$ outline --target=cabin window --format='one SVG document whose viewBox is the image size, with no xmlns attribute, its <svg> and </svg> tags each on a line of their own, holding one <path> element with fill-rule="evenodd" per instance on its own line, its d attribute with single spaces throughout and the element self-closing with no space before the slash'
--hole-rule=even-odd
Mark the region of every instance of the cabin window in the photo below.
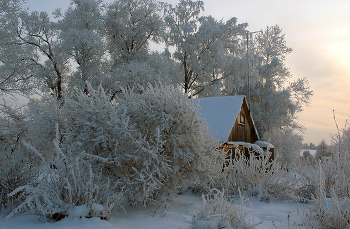
<svg viewBox="0 0 350 229">
<path fill-rule="evenodd" d="M 247 141 L 246 135 L 245 120 L 245 116 L 243 112 L 240 112 L 240 113 L 238 117 L 238 133 L 237 140 L 240 141 L 245 141 L 243 142 Z"/>
<path fill-rule="evenodd" d="M 242 125 L 245 125 L 245 116 L 243 112 L 240 112 L 239 119 L 238 118 L 238 123 Z"/>
</svg>

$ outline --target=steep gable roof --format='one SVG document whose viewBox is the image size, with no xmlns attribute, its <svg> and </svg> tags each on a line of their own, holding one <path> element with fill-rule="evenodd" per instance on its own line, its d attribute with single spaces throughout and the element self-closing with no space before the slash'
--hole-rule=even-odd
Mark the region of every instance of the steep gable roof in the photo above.
<svg viewBox="0 0 350 229">
<path fill-rule="evenodd" d="M 200 116 L 206 120 L 213 136 L 217 139 L 223 142 L 226 142 L 228 138 L 233 127 L 237 117 L 241 110 L 245 96 L 241 95 L 237 96 L 229 96 L 215 97 L 201 98 L 195 99 L 196 103 L 198 102 L 200 107 L 199 112 Z M 257 135 L 258 136 L 253 120 L 251 119 L 253 122 L 254 128 Z"/>
<path fill-rule="evenodd" d="M 216 97 L 200 98 L 195 100 L 199 102 L 200 107 L 199 112 L 200 116 L 206 120 L 213 136 L 219 140 L 223 142 L 227 141 L 227 139 L 230 133 L 236 119 L 241 109 L 243 102 L 244 96 L 224 96 L 222 97 Z"/>
</svg>

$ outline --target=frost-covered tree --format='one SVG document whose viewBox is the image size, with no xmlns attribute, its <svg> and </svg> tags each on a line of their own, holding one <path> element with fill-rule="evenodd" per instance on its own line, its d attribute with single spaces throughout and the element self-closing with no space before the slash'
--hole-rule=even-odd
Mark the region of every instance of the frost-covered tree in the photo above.
<svg viewBox="0 0 350 229">
<path fill-rule="evenodd" d="M 314 165 L 316 161 L 315 162 L 315 158 L 314 155 L 311 154 L 309 150 L 305 150 L 301 156 L 300 159 L 301 157 L 302 162 L 306 162 L 306 163 Z"/>
<path fill-rule="evenodd" d="M 150 84 L 154 85 L 158 82 L 164 82 L 165 84 L 174 85 L 180 84 L 179 79 L 181 76 L 181 70 L 178 64 L 172 59 L 167 56 L 167 52 L 166 51 L 162 53 L 156 52 L 149 55 L 149 58 L 145 61 L 133 61 L 126 63 L 114 70 L 111 79 L 116 83 L 114 88 L 111 87 L 114 85 L 106 85 L 105 89 L 114 92 L 113 99 L 115 95 L 122 92 L 121 87 L 126 88 L 134 88 L 136 93 L 136 90 L 140 89 L 139 86 L 146 86 Z"/>
<path fill-rule="evenodd" d="M 0 93 L 9 93 L 13 91 L 28 92 L 33 87 L 32 72 L 35 68 L 32 64 L 31 58 L 34 56 L 35 50 L 31 45 L 25 44 L 18 44 L 20 41 L 18 33 L 18 26 L 20 22 L 20 16 L 23 9 L 21 0 L 8 0 L 4 1 L 1 1 L 0 6 Z"/>
<path fill-rule="evenodd" d="M 161 53 L 157 52 L 153 52 L 150 56 L 149 60 L 147 62 L 156 73 L 162 79 L 157 81 L 158 82 L 160 81 L 170 85 L 180 85 L 181 83 L 181 67 L 175 60 L 170 57 L 171 55 L 167 48 Z"/>
<path fill-rule="evenodd" d="M 169 31 L 166 35 L 166 45 L 176 47 L 172 57 L 181 64 L 182 72 L 182 85 L 186 93 L 190 92 L 194 95 L 199 94 L 206 90 L 206 94 L 210 94 L 209 88 L 216 89 L 216 95 L 220 90 L 222 80 L 229 76 L 231 72 L 224 71 L 225 67 L 230 63 L 228 56 L 230 56 L 235 48 L 232 42 L 238 34 L 242 33 L 247 24 L 241 24 L 237 25 L 237 18 L 232 18 L 226 22 L 216 20 L 210 16 L 205 16 L 199 17 L 200 13 L 204 10 L 204 3 L 201 1 L 181 0 L 174 8 L 170 5 L 167 9 L 167 13 L 165 20 L 167 27 Z"/>
<path fill-rule="evenodd" d="M 278 90 L 275 85 L 272 81 L 269 81 L 263 85 L 261 83 L 257 83 L 254 88 L 251 92 L 250 96 L 251 100 L 251 108 L 253 115 L 255 123 L 256 122 L 258 129 L 261 133 L 277 128 L 285 127 L 289 127 L 293 128 L 297 127 L 294 122 L 295 122 L 295 116 L 296 108 L 295 104 L 292 99 L 290 91 L 286 90 Z"/>
<path fill-rule="evenodd" d="M 283 34 L 282 29 L 277 25 L 273 26 L 267 26 L 267 28 L 259 33 L 257 33 L 254 39 L 254 53 L 259 57 L 257 65 L 257 69 L 259 72 L 260 77 L 260 81 L 264 84 L 269 80 L 271 80 L 279 87 L 283 86 L 283 83 L 292 76 L 288 68 L 286 67 L 284 62 L 286 58 L 286 55 L 292 52 L 292 49 L 287 46 L 285 38 L 285 34 Z"/>
<path fill-rule="evenodd" d="M 62 40 L 61 47 L 67 54 L 71 56 L 75 63 L 78 64 L 77 71 L 72 74 L 69 78 L 68 87 L 73 88 L 84 88 L 84 92 L 88 93 L 85 81 L 97 84 L 98 86 L 104 73 L 102 62 L 105 54 L 104 33 L 104 27 L 102 17 L 102 12 L 101 1 L 91 0 L 73 0 L 72 2 L 73 6 L 69 7 L 67 11 L 65 12 L 64 17 L 59 23 L 60 33 L 60 39 Z"/>
<path fill-rule="evenodd" d="M 9 16 L 0 25 L 7 27 L 2 33 L 4 38 L 1 42 L 1 55 L 3 71 L 8 80 L 25 79 L 31 78 L 36 80 L 40 83 L 39 88 L 51 92 L 59 101 L 63 96 L 63 84 L 66 76 L 67 64 L 67 55 L 59 49 L 59 43 L 57 39 L 58 31 L 55 23 L 50 20 L 48 13 L 44 12 L 32 12 L 30 15 L 27 11 L 20 9 L 14 13 L 10 6 L 15 4 L 20 4 L 20 1 L 5 1 L 9 7 L 5 7 L 5 11 L 2 15 Z"/>
<path fill-rule="evenodd" d="M 149 45 L 151 41 L 158 42 L 161 40 L 164 29 L 163 22 L 161 14 L 162 10 L 162 5 L 158 2 L 154 0 L 118 0 L 108 6 L 104 21 L 106 30 L 107 45 L 108 51 L 111 57 L 112 65 L 113 70 L 121 64 L 133 61 L 142 61 L 146 60 L 149 53 Z"/>
<path fill-rule="evenodd" d="M 110 99 L 110 95 L 106 94 L 101 86 L 95 91 L 89 84 L 88 89 L 90 94 L 86 94 L 81 91 L 79 95 L 67 99 L 61 110 L 65 110 L 59 120 L 64 120 L 64 124 L 61 129 L 61 148 L 63 153 L 72 157 L 81 157 L 88 161 L 92 166 L 94 173 L 102 170 L 104 175 L 111 178 L 116 187 L 115 191 L 127 192 L 130 202 L 134 203 L 143 204 L 147 203 L 152 197 L 153 191 L 159 189 L 161 184 L 157 177 L 163 177 L 163 173 L 169 169 L 165 162 L 161 158 L 156 149 L 150 147 L 133 126 L 129 124 L 129 117 L 126 116 L 123 109 L 119 109 Z M 148 161 L 150 159 L 150 166 L 144 168 L 143 163 Z M 153 168 L 159 166 L 163 168 L 160 172 Z"/>
<path fill-rule="evenodd" d="M 94 0 L 74 0 L 71 7 L 63 14 L 57 9 L 53 14 L 56 20 L 52 21 L 47 12 L 36 12 L 28 13 L 27 9 L 22 8 L 23 1 L 13 0 L 1 2 L 0 63 L 1 72 L 0 85 L 2 93 L 13 89 L 20 91 L 35 89 L 51 93 L 59 100 L 66 94 L 77 89 L 84 87 L 87 79 L 96 87 L 102 82 L 105 88 L 111 91 L 117 91 L 119 86 L 134 86 L 124 83 L 123 77 L 134 64 L 140 71 L 148 65 L 147 61 L 150 54 L 149 45 L 151 41 L 156 42 L 161 40 L 164 29 L 161 13 L 162 5 L 155 1 L 135 1 L 121 0 L 108 5 L 106 9 L 102 7 L 102 2 Z M 153 75 L 146 69 L 142 77 L 134 77 L 133 82 L 142 84 L 146 81 L 159 80 L 159 74 Z"/>
<path fill-rule="evenodd" d="M 134 87 L 140 85 L 145 85 L 159 81 L 168 82 L 170 78 L 168 74 L 163 74 L 152 67 L 150 63 L 155 56 L 160 56 L 160 54 L 150 52 L 150 45 L 152 42 L 159 43 L 163 38 L 164 30 L 165 32 L 163 17 L 163 4 L 154 0 L 118 0 L 108 6 L 107 11 L 104 18 L 104 22 L 106 33 L 107 50 L 110 57 L 109 69 L 110 73 L 109 83 L 104 84 L 105 89 L 114 93 L 112 97 L 121 92 L 120 87 Z M 163 60 L 161 57 L 157 60 Z"/>
<path fill-rule="evenodd" d="M 275 128 L 264 133 L 263 139 L 274 144 L 277 160 L 283 164 L 285 164 L 289 167 L 293 167 L 295 162 L 300 156 L 300 150 L 302 146 L 303 137 L 297 132 L 291 128 L 287 129 L 283 129 Z"/>
<path fill-rule="evenodd" d="M 258 80 L 248 87 L 251 89 L 242 93 L 247 95 L 250 103 L 253 116 L 259 130 L 262 135 L 266 132 L 276 129 L 301 129 L 301 125 L 297 123 L 297 113 L 303 110 L 303 107 L 308 104 L 312 96 L 312 92 L 309 88 L 307 78 L 298 79 L 292 83 L 288 81 L 291 76 L 289 69 L 285 65 L 286 56 L 293 50 L 286 45 L 285 37 L 279 25 L 267 27 L 267 29 L 256 34 L 253 40 L 252 52 L 255 58 L 250 61 L 258 76 Z"/>
<path fill-rule="evenodd" d="M 318 146 L 316 148 L 316 152 L 315 159 L 319 160 L 323 158 L 324 157 L 328 157 L 332 155 L 332 153 L 328 148 L 330 147 L 326 144 L 325 140 L 322 140 Z"/>
<path fill-rule="evenodd" d="M 265 140 L 272 143 L 275 147 L 277 154 L 281 156 L 282 162 L 292 164 L 298 157 L 299 152 L 302 147 L 302 134 L 301 136 L 302 126 L 297 121 L 296 113 L 301 110 L 300 101 L 294 99 L 292 95 L 293 91 L 286 89 L 282 89 L 278 90 L 275 84 L 269 79 L 263 86 L 260 82 L 256 83 L 255 87 L 251 92 L 250 96 L 251 100 L 251 110 L 254 120 L 261 135 Z"/>
</svg>

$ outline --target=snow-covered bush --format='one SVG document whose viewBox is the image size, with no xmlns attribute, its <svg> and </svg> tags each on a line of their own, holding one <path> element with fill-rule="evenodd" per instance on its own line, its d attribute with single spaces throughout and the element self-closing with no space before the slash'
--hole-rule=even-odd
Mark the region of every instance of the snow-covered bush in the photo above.
<svg viewBox="0 0 350 229">
<path fill-rule="evenodd" d="M 245 144 L 245 149 L 240 150 L 237 142 L 237 145 L 228 155 L 225 159 L 223 171 L 220 178 L 217 183 L 217 186 L 226 190 L 228 194 L 238 194 L 239 190 L 245 192 L 253 196 L 260 196 L 260 199 L 268 202 L 271 196 L 281 199 L 289 199 L 294 198 L 294 188 L 296 184 L 296 178 L 291 174 L 289 174 L 285 168 L 280 166 L 276 161 L 271 162 L 269 159 L 270 152 L 266 151 L 265 152 L 257 145 L 246 143 L 238 143 L 241 144 Z M 250 157 L 246 157 L 244 151 L 249 149 Z"/>
<path fill-rule="evenodd" d="M 55 98 L 50 95 L 44 95 L 39 99 L 30 99 L 25 112 L 26 118 L 25 126 L 27 127 L 26 142 L 28 143 L 40 152 L 47 159 L 51 157 L 54 150 L 54 146 L 52 142 L 56 135 L 56 131 L 55 127 L 56 123 L 60 125 L 60 131 L 65 128 L 61 112 L 62 113 L 61 104 L 57 102 Z"/>
<path fill-rule="evenodd" d="M 215 189 L 210 193 L 206 195 L 202 195 L 203 205 L 200 209 L 199 213 L 193 216 L 191 223 L 191 228 L 196 229 L 209 228 L 207 229 L 216 228 L 231 228 L 244 229 L 255 228 L 255 225 L 251 224 L 247 219 L 247 213 L 243 209 L 244 200 L 242 196 L 239 204 L 234 203 L 234 201 L 230 201 L 224 196 L 224 191 L 220 191 Z"/>
<path fill-rule="evenodd" d="M 33 182 L 33 178 L 37 176 L 38 172 L 35 168 L 31 163 L 30 159 L 20 154 L 24 152 L 14 152 L 12 155 L 11 153 L 2 151 L 1 153 L 0 170 L 0 210 L 4 207 L 9 207 L 10 209 L 17 206 L 23 199 L 21 195 L 13 195 L 9 196 L 10 193 L 19 187 L 24 185 L 35 184 L 35 182 Z"/>
<path fill-rule="evenodd" d="M 330 147 L 331 151 L 331 156 L 322 157 L 319 161 L 318 170 L 321 170 L 321 174 L 319 177 L 318 184 L 319 182 L 323 183 L 320 191 L 323 191 L 327 194 L 328 198 L 333 190 L 335 194 L 338 198 L 350 198 L 350 169 L 349 165 L 350 161 L 350 134 L 350 128 L 345 128 L 340 130 L 338 135 L 333 136 L 332 146 Z"/>
<path fill-rule="evenodd" d="M 323 159 L 320 164 L 322 171 L 322 178 L 324 184 L 321 189 L 330 195 L 331 190 L 334 190 L 336 195 L 339 197 L 350 197 L 350 171 L 349 164 L 350 160 L 349 156 L 340 156 L 336 154 L 331 157 L 332 158 L 327 159 Z"/>
<path fill-rule="evenodd" d="M 350 178 L 350 170 L 349 166 L 350 156 L 350 147 L 349 128 L 345 128 L 338 132 L 338 136 L 334 136 L 331 148 L 332 156 L 324 157 L 319 160 L 319 163 L 313 173 L 315 179 L 311 179 L 314 183 L 317 189 L 313 202 L 313 207 L 310 212 L 305 223 L 307 225 L 316 225 L 317 227 L 328 228 L 350 228 Z"/>
<path fill-rule="evenodd" d="M 13 212 L 31 209 L 37 214 L 48 217 L 70 214 L 70 208 L 86 206 L 90 209 L 87 217 L 100 214 L 93 211 L 92 205 L 101 204 L 105 212 L 109 212 L 113 204 L 119 204 L 122 192 L 130 203 L 136 205 L 145 205 L 156 200 L 162 200 L 179 192 L 190 184 L 209 184 L 213 175 L 222 169 L 215 169 L 214 159 L 216 142 L 209 134 L 206 122 L 198 114 L 198 107 L 194 107 L 194 102 L 185 95 L 180 88 L 163 86 L 140 87 L 136 93 L 131 89 L 122 89 L 122 93 L 111 100 L 111 95 L 106 93 L 102 87 L 95 89 L 87 82 L 88 94 L 82 92 L 75 96 L 67 97 L 63 104 L 51 99 L 32 100 L 28 108 L 26 119 L 21 126 L 26 130 L 21 146 L 25 152 L 24 156 L 31 155 L 32 161 L 26 164 L 34 171 L 38 171 L 40 175 L 28 180 L 30 183 L 20 184 L 7 192 L 11 192 L 11 196 L 21 196 L 25 201 Z M 55 123 L 60 126 L 60 130 L 54 128 Z"/>
<path fill-rule="evenodd" d="M 336 192 L 338 191 L 334 188 L 328 189 L 326 185 L 327 185 L 321 163 L 320 163 L 317 170 L 315 171 L 316 175 L 314 182 L 317 182 L 317 190 L 312 197 L 312 206 L 310 212 L 302 214 L 299 213 L 302 217 L 305 228 L 332 228 L 336 229 L 349 228 L 350 226 L 350 199 L 347 197 L 339 197 Z"/>
<path fill-rule="evenodd" d="M 295 199 L 299 202 L 304 203 L 308 203 L 312 202 L 315 197 L 317 193 L 319 176 L 316 167 L 316 165 L 302 159 L 300 159 L 296 165 L 291 171 L 298 177 L 297 181 L 297 185 L 295 187 L 295 195 L 297 199 Z"/>
<path fill-rule="evenodd" d="M 0 210 L 4 207 L 15 207 L 21 200 L 18 195 L 10 197 L 8 197 L 8 194 L 17 188 L 23 185 L 31 184 L 33 178 L 37 173 L 35 166 L 37 162 L 30 153 L 26 151 L 21 142 L 26 137 L 27 129 L 25 125 L 25 116 L 21 110 L 4 105 L 1 109 L 0 124 L 0 197 Z"/>
<path fill-rule="evenodd" d="M 308 217 L 310 224 L 315 224 L 321 228 L 332 229 L 342 229 L 350 227 L 350 199 L 346 198 L 340 198 L 334 193 L 332 193 L 330 198 L 327 198 L 327 194 L 323 191 L 314 201 L 313 206 Z"/>
<path fill-rule="evenodd" d="M 330 147 L 331 153 L 332 156 L 322 158 L 321 161 L 322 167 L 323 177 L 325 184 L 325 191 L 329 194 L 331 189 L 334 189 L 336 195 L 341 198 L 346 197 L 350 197 L 350 169 L 349 165 L 350 161 L 350 128 L 348 127 L 349 123 L 347 120 L 345 127 L 339 131 L 337 135 L 332 136 L 332 143 Z"/>
<path fill-rule="evenodd" d="M 161 192 L 167 192 L 172 193 L 176 192 L 178 187 L 182 187 L 199 177 L 203 183 L 209 178 L 208 173 L 214 173 L 211 166 L 215 154 L 214 150 L 217 145 L 216 140 L 210 136 L 206 122 L 199 116 L 198 111 L 199 107 L 195 105 L 193 99 L 188 99 L 180 87 L 165 86 L 159 85 L 154 86 L 150 85 L 146 88 L 142 88 L 143 94 L 138 94 L 126 92 L 120 103 L 127 104 L 126 114 L 130 117 L 130 121 L 150 144 L 156 141 L 157 132 L 159 132 L 164 142 L 162 150 L 167 159 L 172 171 L 164 180 L 164 188 Z"/>
<path fill-rule="evenodd" d="M 332 135 L 332 143 L 330 147 L 330 149 L 332 152 L 333 153 L 339 152 L 341 154 L 350 154 L 350 120 L 347 119 L 345 123 L 345 127 L 340 129 L 339 129 L 337 124 L 338 132 L 339 133 Z"/>
<path fill-rule="evenodd" d="M 330 199 L 332 191 L 336 195 L 335 198 L 350 198 L 350 170 L 349 166 L 350 156 L 350 148 L 348 147 L 350 143 L 349 133 L 350 131 L 345 128 L 338 132 L 338 135 L 333 135 L 333 141 L 330 147 L 331 152 L 324 153 L 320 153 L 321 156 L 313 163 L 309 163 L 306 161 L 301 160 L 298 166 L 294 166 L 293 170 L 301 176 L 300 182 L 301 186 L 299 185 L 298 195 L 306 200 L 312 200 L 313 198 L 317 198 L 325 193 L 328 199 L 329 197 Z M 320 145 L 326 145 L 323 141 Z"/>
<path fill-rule="evenodd" d="M 102 171 L 98 172 L 94 172 L 90 163 L 83 159 L 84 155 L 67 155 L 63 153 L 58 144 L 58 134 L 53 143 L 55 150 L 53 154 L 53 158 L 46 160 L 41 153 L 27 143 L 23 143 L 29 150 L 33 151 L 41 161 L 40 173 L 35 179 L 35 185 L 24 185 L 19 187 L 10 193 L 9 197 L 16 195 L 20 195 L 24 201 L 9 214 L 7 218 L 20 211 L 30 211 L 45 218 L 51 218 L 58 220 L 66 216 L 75 217 L 91 217 L 98 216 L 107 218 L 114 206 L 123 203 L 123 193 L 117 191 L 112 181 L 108 178 L 103 176 Z"/>
<path fill-rule="evenodd" d="M 132 90 L 122 89 L 123 93 L 117 96 L 111 102 L 110 97 L 100 86 L 96 91 L 88 84 L 89 94 L 82 93 L 75 98 L 67 99 L 64 108 L 66 130 L 62 139 L 63 150 L 69 149 L 73 152 L 85 152 L 85 157 L 92 164 L 103 169 L 103 173 L 117 183 L 118 188 L 125 192 L 130 203 L 138 205 L 144 205 L 154 200 L 159 200 L 177 193 L 179 187 L 183 187 L 197 178 L 204 182 L 208 180 L 206 176 L 210 172 L 206 166 L 211 160 L 215 146 L 215 140 L 210 137 L 205 121 L 198 116 L 198 108 L 194 106 L 193 101 L 188 99 L 179 88 L 160 86 L 141 88 L 137 89 L 138 94 Z"/>
<path fill-rule="evenodd" d="M 160 189 L 163 179 L 171 170 L 166 158 L 162 153 L 162 149 L 164 142 L 159 135 L 155 137 L 155 142 L 151 145 L 130 122 L 130 118 L 126 114 L 126 108 L 120 107 L 120 104 L 110 100 L 110 96 L 100 87 L 96 90 L 89 85 L 89 95 L 82 93 L 75 98 L 67 99 L 64 106 L 65 122 L 68 127 L 63 135 L 63 141 L 62 145 L 64 150 L 69 149 L 74 155 L 74 152 L 84 152 L 85 158 L 96 168 L 102 169 L 103 174 L 108 177 L 116 184 L 120 191 L 125 191 L 130 202 L 132 203 L 145 204 L 153 199 L 154 191 Z"/>
</svg>

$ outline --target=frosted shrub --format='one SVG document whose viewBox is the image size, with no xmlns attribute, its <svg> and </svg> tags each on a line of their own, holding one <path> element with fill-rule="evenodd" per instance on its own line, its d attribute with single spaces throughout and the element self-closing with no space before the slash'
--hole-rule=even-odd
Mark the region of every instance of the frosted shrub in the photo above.
<svg viewBox="0 0 350 229">
<path fill-rule="evenodd" d="M 75 98 L 67 99 L 64 107 L 65 111 L 67 128 L 64 133 L 63 149 L 69 149 L 73 152 L 84 152 L 85 158 L 96 168 L 102 169 L 103 174 L 108 177 L 117 185 L 118 190 L 127 192 L 129 201 L 133 203 L 145 204 L 153 199 L 153 191 L 159 189 L 162 184 L 162 180 L 170 170 L 169 166 L 166 159 L 162 154 L 162 149 L 163 141 L 160 135 L 156 136 L 156 141 L 151 146 L 134 126 L 130 124 L 130 119 L 126 114 L 126 108 L 120 108 L 120 105 L 110 100 L 110 96 L 104 92 L 102 86 L 95 90 L 88 84 L 89 90 L 88 95 L 82 93 Z"/>
<path fill-rule="evenodd" d="M 122 102 L 128 104 L 126 110 L 131 122 L 146 139 L 150 143 L 157 142 L 157 133 L 158 131 L 164 142 L 162 149 L 162 153 L 167 159 L 172 171 L 165 177 L 161 191 L 169 194 L 177 192 L 177 188 L 185 186 L 199 177 L 202 183 L 207 181 L 210 177 L 210 173 L 218 172 L 211 170 L 214 156 L 214 150 L 217 145 L 216 141 L 209 134 L 207 125 L 204 119 L 199 116 L 198 111 L 199 107 L 195 105 L 193 100 L 187 98 L 180 87 L 164 86 L 160 85 L 154 86 L 150 85 L 146 88 L 142 88 L 143 94 L 137 94 L 125 93 Z"/>
<path fill-rule="evenodd" d="M 262 200 L 269 202 L 271 195 L 277 198 L 286 199 L 294 198 L 295 177 L 287 173 L 287 171 L 274 161 L 270 163 L 269 158 L 270 152 L 265 152 L 257 145 L 246 143 L 238 143 L 243 145 L 250 152 L 250 157 L 245 157 L 244 150 L 240 150 L 237 143 L 236 148 L 232 149 L 233 152 L 229 154 L 229 157 L 225 158 L 225 166 L 221 175 L 221 178 L 218 183 L 218 186 L 225 188 L 228 193 L 237 194 L 239 190 L 248 192 L 251 196 L 260 195 Z"/>
<path fill-rule="evenodd" d="M 224 192 L 217 190 L 213 190 L 212 193 L 206 195 L 202 195 L 203 205 L 200 209 L 199 213 L 193 216 L 191 223 L 191 228 L 199 229 L 206 228 L 234 228 L 243 229 L 254 228 L 256 227 L 246 220 L 247 213 L 243 209 L 243 205 L 244 201 L 242 197 L 239 204 L 235 204 L 232 200 L 230 201 L 225 197 Z"/>
<path fill-rule="evenodd" d="M 327 157 L 321 157 L 316 166 L 308 166 L 308 170 L 298 169 L 298 173 L 302 176 L 306 183 L 316 188 L 318 192 L 317 195 L 323 192 L 325 193 L 327 197 L 330 197 L 332 191 L 338 198 L 346 198 L 350 197 L 350 169 L 349 165 L 350 159 L 350 148 L 346 145 L 349 145 L 350 139 L 347 131 L 343 129 L 342 134 L 337 137 L 333 138 L 333 144 L 331 145 L 331 149 L 332 155 Z"/>
<path fill-rule="evenodd" d="M 298 178 L 295 193 L 296 199 L 298 202 L 307 203 L 312 202 L 317 193 L 318 186 L 319 182 L 319 175 L 316 168 L 317 166 L 313 164 L 311 164 L 306 161 L 302 159 L 297 162 L 296 165 L 292 170 L 294 174 L 295 173 Z"/>
<path fill-rule="evenodd" d="M 20 186 L 32 184 L 34 178 L 37 174 L 37 170 L 30 165 L 29 160 L 21 155 L 17 152 L 11 155 L 7 152 L 2 152 L 0 166 L 0 209 L 7 207 L 11 208 L 15 207 L 23 200 L 20 195 L 14 195 L 8 196 L 9 192 L 10 193 Z"/>
<path fill-rule="evenodd" d="M 31 184 L 33 177 L 37 175 L 37 172 L 35 168 L 36 161 L 29 152 L 26 151 L 21 142 L 25 137 L 27 130 L 25 126 L 25 117 L 21 110 L 12 108 L 5 105 L 1 108 L 0 127 L 0 203 L 0 210 L 4 207 L 15 207 L 21 200 L 17 194 L 8 198 L 8 194 L 17 188 L 23 185 Z"/>
<path fill-rule="evenodd" d="M 306 226 L 315 225 L 322 228 L 337 229 L 342 229 L 350 227 L 350 199 L 346 198 L 340 198 L 336 196 L 334 191 L 329 199 L 324 191 L 314 200 L 313 206 L 310 213 L 307 217 L 307 221 L 304 222 Z"/>
<path fill-rule="evenodd" d="M 349 166 L 350 148 L 349 128 L 345 128 L 339 131 L 338 135 L 333 136 L 333 141 L 331 148 L 332 156 L 321 158 L 317 168 L 317 177 L 315 180 L 315 184 L 317 181 L 317 192 L 314 201 L 313 206 L 305 224 L 308 225 L 314 224 L 323 228 L 350 228 L 350 170 Z"/>
<path fill-rule="evenodd" d="M 48 218 L 52 218 L 58 220 L 66 216 L 75 217 L 91 217 L 96 216 L 103 217 L 107 217 L 110 213 L 114 206 L 123 202 L 123 193 L 117 192 L 112 182 L 107 178 L 103 177 L 101 172 L 99 173 L 93 172 L 91 164 L 77 155 L 73 156 L 65 155 L 60 148 L 57 139 L 54 142 L 55 149 L 54 156 L 51 160 L 45 160 L 41 153 L 27 143 L 23 143 L 38 156 L 41 160 L 41 171 L 40 175 L 36 177 L 36 185 L 26 185 L 19 187 L 8 195 L 10 196 L 19 195 L 23 197 L 24 201 L 7 216 L 7 218 L 20 211 L 30 211 L 35 214 Z"/>
<path fill-rule="evenodd" d="M 332 228 L 350 228 L 350 177 L 349 159 L 350 153 L 349 141 L 350 142 L 349 128 L 345 128 L 339 131 L 338 135 L 333 136 L 333 141 L 331 148 L 332 156 L 328 157 L 324 157 L 320 159 L 318 165 L 312 174 L 314 174 L 313 185 L 317 187 L 313 202 L 313 206 L 309 214 L 304 220 L 305 225 L 311 228 L 313 227 Z"/>
<path fill-rule="evenodd" d="M 339 155 L 333 155 L 333 157 L 327 160 L 323 160 L 320 164 L 322 171 L 322 177 L 324 185 L 321 189 L 326 192 L 329 197 L 331 190 L 334 190 L 335 194 L 339 197 L 343 198 L 344 197 L 349 197 L 350 193 L 350 171 L 349 164 L 350 160 L 349 160 L 348 156 L 339 157 Z"/>
<path fill-rule="evenodd" d="M 159 135 L 156 144 L 151 146 L 129 122 L 129 117 L 125 115 L 124 111 L 110 101 L 109 96 L 105 94 L 104 90 L 100 87 L 97 91 L 89 87 L 90 95 L 81 94 L 76 100 L 68 100 L 65 107 L 67 116 L 68 123 L 71 128 L 66 131 L 65 136 L 66 140 L 64 144 L 74 152 L 84 151 L 85 157 L 88 160 L 98 168 L 102 168 L 104 175 L 111 178 L 116 184 L 119 190 L 127 193 L 129 201 L 133 203 L 145 204 L 153 198 L 153 191 L 159 189 L 162 184 L 161 180 L 170 170 L 165 158 L 162 156 L 161 151 L 163 143 Z"/>
<path fill-rule="evenodd" d="M 65 128 L 64 121 L 61 113 L 62 109 L 60 109 L 61 104 L 57 102 L 55 98 L 50 95 L 45 95 L 39 99 L 31 99 L 28 104 L 25 115 L 27 120 L 25 124 L 27 129 L 26 140 L 29 144 L 42 153 L 45 158 L 51 157 L 53 152 L 54 152 L 55 148 L 52 142 L 56 135 L 56 131 L 55 126 L 57 122 L 60 127 L 60 131 Z"/>
<path fill-rule="evenodd" d="M 340 197 L 336 194 L 336 190 L 334 188 L 330 188 L 325 185 L 327 185 L 322 167 L 320 162 L 318 169 L 316 181 L 318 182 L 317 187 L 317 192 L 313 199 L 313 204 L 311 208 L 309 213 L 302 215 L 304 226 L 308 228 L 324 228 L 335 229 L 350 228 L 350 199 L 347 197 Z"/>
<path fill-rule="evenodd" d="M 347 120 L 345 127 L 339 131 L 338 135 L 334 135 L 332 141 L 331 149 L 332 155 L 331 157 L 322 159 L 322 169 L 324 177 L 325 183 L 325 191 L 329 190 L 334 189 L 336 195 L 341 198 L 346 197 L 350 197 L 350 169 L 349 165 L 350 161 L 350 130 L 348 121 Z"/>
<path fill-rule="evenodd" d="M 160 200 L 177 193 L 179 187 L 182 187 L 199 177 L 205 182 L 208 173 L 206 165 L 210 160 L 214 146 L 214 140 L 209 136 L 207 127 L 204 120 L 200 118 L 197 112 L 198 108 L 193 106 L 193 101 L 188 99 L 179 88 L 161 86 L 136 89 L 139 93 L 124 89 L 122 94 L 117 96 L 112 102 L 109 95 L 100 86 L 96 91 L 88 83 L 89 95 L 82 93 L 75 98 L 67 99 L 64 109 L 65 121 L 67 128 L 63 134 L 63 150 L 69 149 L 73 152 L 84 152 L 86 161 L 87 160 L 96 167 L 103 169 L 103 173 L 114 181 L 119 189 L 125 192 L 130 203 L 137 205 L 145 205 L 154 200 Z"/>
</svg>

